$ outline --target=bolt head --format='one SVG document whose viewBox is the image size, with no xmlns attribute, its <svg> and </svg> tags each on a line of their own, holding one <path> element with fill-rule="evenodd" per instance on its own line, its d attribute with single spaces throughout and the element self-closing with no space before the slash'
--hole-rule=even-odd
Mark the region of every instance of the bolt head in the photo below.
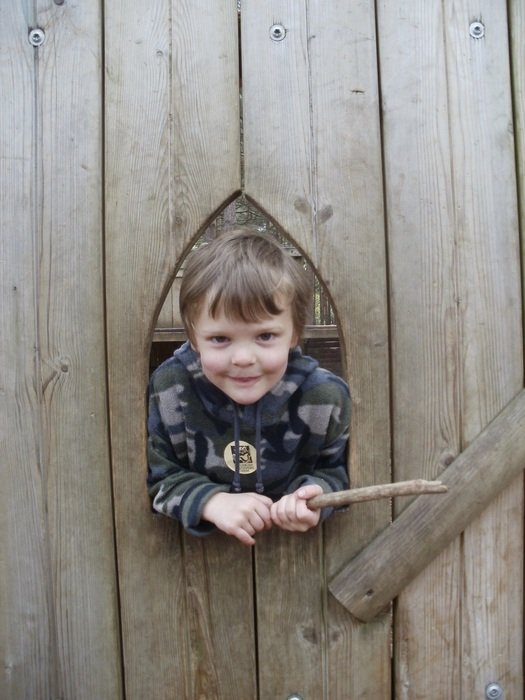
<svg viewBox="0 0 525 700">
<path fill-rule="evenodd" d="M 35 28 L 29 31 L 28 40 L 33 47 L 38 47 L 44 44 L 45 38 L 45 32 L 39 28 Z"/>
<path fill-rule="evenodd" d="M 471 37 L 475 39 L 480 39 L 484 37 L 485 33 L 485 28 L 483 24 L 479 21 L 475 21 L 470 24 L 469 31 Z"/>
<path fill-rule="evenodd" d="M 487 700 L 501 700 L 503 697 L 503 688 L 499 683 L 495 682 L 491 682 L 486 686 L 485 691 L 485 696 Z"/>
<path fill-rule="evenodd" d="M 271 26 L 269 31 L 270 37 L 273 41 L 281 41 L 285 38 L 286 34 L 286 28 L 281 24 L 275 24 Z"/>
</svg>

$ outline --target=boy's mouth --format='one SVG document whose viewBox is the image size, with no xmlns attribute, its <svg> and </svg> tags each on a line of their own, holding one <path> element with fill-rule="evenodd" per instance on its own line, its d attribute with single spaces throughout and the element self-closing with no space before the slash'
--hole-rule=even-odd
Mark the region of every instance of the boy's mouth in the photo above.
<svg viewBox="0 0 525 700">
<path fill-rule="evenodd" d="M 243 384 L 247 384 L 252 383 L 258 380 L 260 378 L 257 376 L 251 376 L 247 377 L 243 376 L 234 376 L 229 378 L 236 383 Z"/>
</svg>

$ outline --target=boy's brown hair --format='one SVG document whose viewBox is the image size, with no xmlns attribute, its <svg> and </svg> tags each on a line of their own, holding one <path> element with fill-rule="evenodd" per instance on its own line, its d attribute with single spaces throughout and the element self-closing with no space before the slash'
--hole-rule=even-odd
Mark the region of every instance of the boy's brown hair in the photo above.
<svg viewBox="0 0 525 700">
<path fill-rule="evenodd" d="M 301 264 L 290 256 L 270 234 L 263 234 L 247 229 L 235 229 L 193 250 L 189 255 L 186 262 L 180 290 L 179 303 L 182 320 L 189 339 L 193 342 L 193 323 L 200 313 L 204 303 L 208 303 L 208 312 L 214 318 L 221 310 L 228 318 L 249 323 L 261 321 L 269 315 L 276 315 L 282 312 L 279 302 L 291 303 L 295 342 L 299 342 L 311 307 L 312 289 L 310 276 Z"/>
</svg>

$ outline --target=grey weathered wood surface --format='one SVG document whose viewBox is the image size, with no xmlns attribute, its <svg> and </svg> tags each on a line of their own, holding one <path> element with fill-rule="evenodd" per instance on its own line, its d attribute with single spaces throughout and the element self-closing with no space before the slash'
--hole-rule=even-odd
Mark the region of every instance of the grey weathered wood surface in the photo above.
<svg viewBox="0 0 525 700">
<path fill-rule="evenodd" d="M 434 479 L 521 387 L 521 360 L 519 278 L 515 264 L 517 236 L 515 190 L 512 180 L 512 139 L 507 127 L 511 120 L 505 24 L 505 3 L 427 3 L 417 5 L 380 3 L 378 15 L 385 154 L 385 171 L 389 240 L 393 385 L 394 473 L 396 480 L 422 476 Z M 520 489 L 514 489 L 514 506 L 504 497 L 494 514 L 487 513 L 462 540 L 456 540 L 400 595 L 395 609 L 396 691 L 415 698 L 432 690 L 436 697 L 481 696 L 487 676 L 508 676 L 508 691 L 513 694 L 522 665 L 514 649 L 521 648 L 521 605 L 519 595 L 508 578 L 509 566 L 515 570 L 513 581 L 521 579 Z M 484 636 L 475 630 L 478 618 L 469 601 L 489 600 L 494 627 L 484 621 Z M 503 563 L 496 547 L 501 518 L 510 541 L 519 546 Z M 470 22 L 480 17 L 486 26 L 485 38 L 477 40 L 469 35 Z M 507 591 L 495 605 L 496 590 Z M 510 608 L 518 612 L 509 628 Z M 467 563 L 474 564 L 475 580 L 471 578 Z M 465 630 L 461 643 L 456 631 Z M 399 502 L 396 514 L 407 505 Z"/>
<path fill-rule="evenodd" d="M 305 46 L 305 4 L 299 4 L 278 8 L 274 2 L 264 4 L 247 1 L 242 8 L 243 111 L 245 192 L 249 198 L 291 236 L 293 242 L 310 253 L 316 233 L 311 215 L 302 215 L 298 208 L 299 201 L 306 212 L 314 205 L 310 174 L 311 152 L 309 61 Z M 323 693 L 323 621 L 321 603 L 322 574 L 318 565 L 322 545 L 320 530 L 300 539 L 286 532 L 274 530 L 260 538 L 255 551 L 255 584 L 257 592 L 257 626 L 259 661 L 259 691 L 261 700 L 288 696 L 295 692 L 305 696 L 320 697 Z M 280 19 L 288 28 L 287 41 L 271 42 L 268 31 L 279 8 Z M 276 630 L 279 630 L 279 652 L 275 654 Z M 294 125 L 293 129 L 280 129 L 285 120 Z M 265 65 L 265 71 L 257 70 L 258 65 Z"/>
<path fill-rule="evenodd" d="M 336 304 L 354 403 L 351 478 L 356 485 L 389 480 L 388 371 L 384 240 L 374 12 L 370 5 L 333 2 L 326 5 L 247 1 L 242 4 L 243 98 L 246 195 L 283 228 L 312 261 Z M 283 533 L 271 533 L 272 554 L 256 548 L 257 589 L 267 591 L 267 598 L 258 597 L 259 649 L 273 651 L 276 625 L 282 630 L 279 656 L 260 657 L 261 697 L 271 699 L 295 692 L 317 698 L 322 691 L 332 697 L 387 696 L 390 680 L 389 651 L 389 619 L 381 620 L 368 629 L 353 622 L 331 598 L 324 599 L 326 573 L 338 568 L 344 541 L 358 548 L 389 522 L 389 506 L 365 506 L 362 511 L 326 524 L 323 550 L 315 534 L 300 541 Z M 258 577 L 272 572 L 260 564 L 274 558 L 279 567 L 287 564 L 295 576 L 283 575 L 277 565 L 269 581 L 261 585 Z M 285 41 L 272 42 L 267 32 L 277 17 L 287 30 Z M 304 601 L 290 589 L 305 577 L 310 587 Z M 326 570 L 310 571 L 310 562 L 318 560 L 322 552 Z M 276 601 L 272 580 L 286 586 Z M 304 621 L 305 608 L 310 608 L 310 623 Z M 307 664 L 296 652 L 303 648 Z M 311 663 L 317 656 L 319 663 L 313 668 Z"/>
<path fill-rule="evenodd" d="M 244 671 L 234 679 L 240 697 L 254 696 L 253 637 L 226 634 L 232 619 L 253 620 L 250 553 L 228 541 L 187 542 L 174 522 L 152 515 L 145 487 L 145 405 L 149 347 L 155 318 L 182 255 L 217 210 L 239 189 L 239 99 L 236 7 L 231 3 L 183 2 L 173 6 L 165 0 L 157 0 L 147 6 L 116 2 L 106 8 L 107 230 L 107 288 L 109 377 L 117 536 L 121 590 L 123 644 L 127 699 L 189 697 L 228 697 L 232 691 L 231 663 Z M 224 559 L 232 564 L 224 570 Z"/>
<path fill-rule="evenodd" d="M 457 270 L 460 322 L 460 365 L 461 435 L 462 447 L 470 444 L 475 437 L 523 386 L 522 285 L 519 261 L 519 237 L 513 130 L 506 1 L 446 4 L 447 44 L 450 55 L 448 75 L 451 142 L 453 149 L 455 217 L 457 236 Z M 509 697 L 523 693 L 523 541 L 523 478 L 521 474 L 465 532 L 462 539 L 462 668 L 461 689 L 464 696 L 480 696 L 492 678 L 500 678 Z M 462 29 L 474 18 L 479 17 L 485 28 L 484 39 L 465 42 Z M 491 631 L 480 635 L 480 628 Z"/>
<path fill-rule="evenodd" d="M 457 382 L 459 350 L 455 255 L 455 228 L 452 186 L 452 154 L 448 127 L 447 48 L 444 39 L 443 3 L 431 1 L 417 4 L 381 2 L 378 6 L 378 24 L 384 143 L 384 163 L 389 255 L 392 365 L 392 403 L 394 480 L 403 480 L 417 476 L 434 479 L 461 450 Z M 414 583 L 401 592 L 395 607 L 394 634 L 395 691 L 401 697 L 410 698 L 425 695 L 431 687 L 434 697 L 454 698 L 462 680 L 457 637 L 460 605 L 460 542 L 456 542 L 427 568 Z M 397 515 L 410 504 L 406 501 L 393 505 Z"/>
<path fill-rule="evenodd" d="M 104 348 L 103 257 L 102 223 L 101 16 L 98 4 L 59 7 L 48 3 L 3 3 L 0 13 L 0 205 L 2 289 L 1 307 L 1 388 L 0 606 L 2 611 L 0 696 L 5 699 L 58 697 L 113 700 L 120 697 L 122 686 L 113 534 Z M 35 49 L 28 43 L 28 31 L 37 25 L 46 27 L 45 44 Z"/>
</svg>

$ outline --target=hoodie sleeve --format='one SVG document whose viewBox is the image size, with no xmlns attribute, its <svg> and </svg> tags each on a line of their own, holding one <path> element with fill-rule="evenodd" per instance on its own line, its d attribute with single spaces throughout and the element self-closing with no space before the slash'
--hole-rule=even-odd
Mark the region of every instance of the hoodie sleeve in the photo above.
<svg viewBox="0 0 525 700">
<path fill-rule="evenodd" d="M 176 384 L 172 384 L 160 373 L 152 377 L 149 389 L 148 434 L 148 474 L 147 483 L 154 510 L 178 520 L 189 533 L 202 536 L 211 533 L 216 527 L 212 524 L 201 520 L 202 510 L 207 500 L 216 493 L 229 491 L 229 486 L 217 484 L 204 475 L 190 469 L 187 455 L 185 431 L 181 408 L 178 398 Z"/>
<path fill-rule="evenodd" d="M 310 435 L 311 452 L 308 469 L 301 475 L 297 475 L 289 485 L 287 490 L 290 494 L 304 484 L 319 484 L 325 492 L 333 492 L 350 488 L 347 467 L 351 402 L 348 388 L 345 382 L 334 375 L 329 375 L 326 381 L 305 393 L 299 412 L 308 428 Z M 322 515 L 326 518 L 333 509 L 326 509 Z"/>
</svg>

